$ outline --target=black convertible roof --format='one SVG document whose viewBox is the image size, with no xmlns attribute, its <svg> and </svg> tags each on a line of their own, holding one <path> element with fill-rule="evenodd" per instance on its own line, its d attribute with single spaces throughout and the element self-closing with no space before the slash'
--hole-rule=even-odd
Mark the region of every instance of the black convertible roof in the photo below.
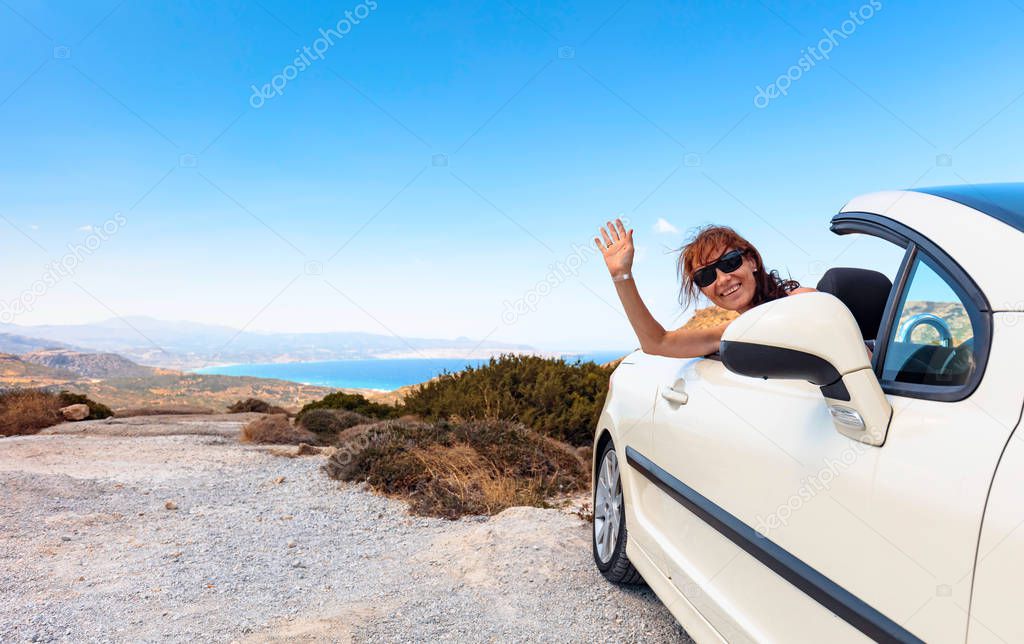
<svg viewBox="0 0 1024 644">
<path fill-rule="evenodd" d="M 1024 231 L 1024 183 L 994 183 L 990 184 L 969 184 L 928 188 L 913 189 L 913 191 L 932 195 L 951 200 L 979 211 L 1011 226 L 1020 231 Z"/>
</svg>

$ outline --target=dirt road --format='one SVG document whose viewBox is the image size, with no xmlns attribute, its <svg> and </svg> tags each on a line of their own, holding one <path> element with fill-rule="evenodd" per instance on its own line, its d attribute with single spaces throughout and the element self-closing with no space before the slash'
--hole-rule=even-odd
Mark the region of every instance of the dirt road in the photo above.
<svg viewBox="0 0 1024 644">
<path fill-rule="evenodd" d="M 403 503 L 328 479 L 320 469 L 322 456 L 289 458 L 273 455 L 268 448 L 238 444 L 238 431 L 249 415 L 148 417 L 66 424 L 36 436 L 0 439 L 0 624 L 0 641 L 425 641 L 680 641 L 686 636 L 650 590 L 617 588 L 602 580 L 590 560 L 588 525 L 566 511 L 516 507 L 492 518 L 472 517 L 454 522 L 409 516 Z"/>
</svg>

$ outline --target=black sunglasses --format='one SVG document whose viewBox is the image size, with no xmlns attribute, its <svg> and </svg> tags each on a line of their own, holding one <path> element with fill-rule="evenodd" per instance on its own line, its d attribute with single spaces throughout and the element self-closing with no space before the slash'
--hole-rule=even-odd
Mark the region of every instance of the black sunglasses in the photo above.
<svg viewBox="0 0 1024 644">
<path fill-rule="evenodd" d="M 718 260 L 711 264 L 695 271 L 693 274 L 693 281 L 699 288 L 704 288 L 714 283 L 717 278 L 716 269 L 720 270 L 724 273 L 731 273 L 738 269 L 742 264 L 745 251 L 741 250 L 733 250 L 721 256 Z"/>
</svg>

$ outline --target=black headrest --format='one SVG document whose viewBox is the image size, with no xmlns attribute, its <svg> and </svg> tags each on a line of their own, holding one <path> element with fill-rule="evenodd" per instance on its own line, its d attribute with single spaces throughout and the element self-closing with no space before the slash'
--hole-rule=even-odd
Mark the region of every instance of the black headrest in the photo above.
<svg viewBox="0 0 1024 644">
<path fill-rule="evenodd" d="M 829 269 L 817 284 L 817 290 L 829 293 L 841 300 L 852 312 L 865 340 L 875 339 L 882 320 L 884 310 L 892 285 L 888 277 L 879 272 L 865 269 L 837 267 Z"/>
</svg>

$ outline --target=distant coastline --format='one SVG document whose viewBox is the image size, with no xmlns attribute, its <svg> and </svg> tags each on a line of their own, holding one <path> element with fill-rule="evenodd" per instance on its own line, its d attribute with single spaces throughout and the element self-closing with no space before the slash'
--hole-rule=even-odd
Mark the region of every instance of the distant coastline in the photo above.
<svg viewBox="0 0 1024 644">
<path fill-rule="evenodd" d="M 302 384 L 343 389 L 361 389 L 382 392 L 390 392 L 402 387 L 425 382 L 446 371 L 453 372 L 487 363 L 489 358 L 421 357 L 376 357 L 355 359 L 299 362 L 244 363 L 213 365 L 191 370 L 190 373 L 213 375 L 246 376 L 288 381 Z M 569 362 L 579 359 L 583 361 L 591 360 L 600 364 L 625 356 L 629 351 L 600 351 L 594 352 L 552 354 L 547 357 L 561 357 Z"/>
</svg>

